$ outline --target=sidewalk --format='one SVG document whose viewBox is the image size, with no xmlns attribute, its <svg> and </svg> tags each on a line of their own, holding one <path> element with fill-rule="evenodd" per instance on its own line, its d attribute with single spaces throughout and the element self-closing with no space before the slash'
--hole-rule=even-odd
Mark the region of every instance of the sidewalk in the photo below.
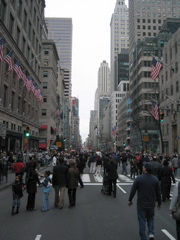
<svg viewBox="0 0 180 240">
<path fill-rule="evenodd" d="M 0 184 L 0 191 L 1 191 L 7 188 L 12 185 L 12 184 L 15 180 L 15 173 L 10 170 L 9 169 L 7 183 L 6 182 L 6 178 L 4 177 Z M 40 168 L 40 172 L 43 173 L 43 170 L 47 168 L 48 168 L 48 166 L 44 166 Z"/>
</svg>

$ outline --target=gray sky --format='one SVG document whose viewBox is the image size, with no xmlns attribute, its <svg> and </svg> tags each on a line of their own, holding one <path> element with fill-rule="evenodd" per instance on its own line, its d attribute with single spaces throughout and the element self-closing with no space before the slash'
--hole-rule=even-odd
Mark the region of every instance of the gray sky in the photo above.
<svg viewBox="0 0 180 240">
<path fill-rule="evenodd" d="M 72 61 L 72 96 L 79 98 L 80 133 L 83 141 L 83 143 L 88 136 L 89 130 L 90 110 L 94 110 L 94 98 L 97 85 L 98 70 L 102 61 L 106 60 L 110 67 L 110 24 L 111 16 L 114 11 L 116 0 L 46 0 L 45 17 L 62 17 L 72 18 L 73 26 L 73 38 Z M 126 5 L 128 1 L 126 0 Z"/>
</svg>

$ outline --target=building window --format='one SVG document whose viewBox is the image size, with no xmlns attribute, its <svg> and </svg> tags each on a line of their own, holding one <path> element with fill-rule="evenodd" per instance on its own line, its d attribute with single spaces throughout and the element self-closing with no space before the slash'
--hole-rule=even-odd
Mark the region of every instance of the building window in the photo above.
<svg viewBox="0 0 180 240">
<path fill-rule="evenodd" d="M 7 107 L 7 103 L 8 95 L 7 97 L 8 93 L 8 88 L 5 84 L 4 86 L 4 96 L 3 107 Z"/>
<path fill-rule="evenodd" d="M 173 85 L 171 85 L 171 97 L 173 94 Z"/>
<path fill-rule="evenodd" d="M 43 77 L 48 77 L 48 71 L 43 71 Z"/>
<path fill-rule="evenodd" d="M 42 109 L 42 116 L 46 116 L 47 114 L 47 109 Z"/>
<path fill-rule="evenodd" d="M 176 81 L 176 92 L 179 92 L 179 83 L 180 82 Z"/>
<path fill-rule="evenodd" d="M 47 97 L 45 96 L 43 96 L 43 102 L 47 102 Z"/>
<path fill-rule="evenodd" d="M 47 48 L 45 49 L 44 50 L 44 54 L 47 55 L 49 54 L 49 49 Z"/>
<path fill-rule="evenodd" d="M 48 66 L 48 59 L 44 59 L 44 66 Z"/>
<path fill-rule="evenodd" d="M 178 62 L 176 62 L 175 65 L 175 71 L 177 74 L 178 70 Z"/>
<path fill-rule="evenodd" d="M 48 83 L 46 82 L 44 82 L 42 83 L 43 89 L 47 89 L 48 85 Z"/>
</svg>

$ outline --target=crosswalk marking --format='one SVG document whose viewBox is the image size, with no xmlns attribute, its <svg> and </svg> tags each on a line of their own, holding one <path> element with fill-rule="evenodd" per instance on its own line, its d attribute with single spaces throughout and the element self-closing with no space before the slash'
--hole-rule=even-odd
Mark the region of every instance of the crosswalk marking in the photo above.
<svg viewBox="0 0 180 240">
<path fill-rule="evenodd" d="M 81 177 L 82 181 L 85 182 L 91 182 L 90 177 L 90 175 L 88 174 L 82 174 Z"/>
<path fill-rule="evenodd" d="M 120 180 L 127 182 L 133 182 L 133 180 L 126 176 L 121 174 L 118 174 Z"/>
</svg>

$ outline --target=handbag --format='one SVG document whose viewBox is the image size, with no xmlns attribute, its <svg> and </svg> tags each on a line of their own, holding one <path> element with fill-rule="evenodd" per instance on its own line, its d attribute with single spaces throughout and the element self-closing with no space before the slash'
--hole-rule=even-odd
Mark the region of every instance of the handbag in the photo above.
<svg viewBox="0 0 180 240">
<path fill-rule="evenodd" d="M 178 184 L 178 198 L 175 206 L 172 211 L 172 217 L 175 221 L 176 220 L 180 221 L 180 181 Z"/>
</svg>

